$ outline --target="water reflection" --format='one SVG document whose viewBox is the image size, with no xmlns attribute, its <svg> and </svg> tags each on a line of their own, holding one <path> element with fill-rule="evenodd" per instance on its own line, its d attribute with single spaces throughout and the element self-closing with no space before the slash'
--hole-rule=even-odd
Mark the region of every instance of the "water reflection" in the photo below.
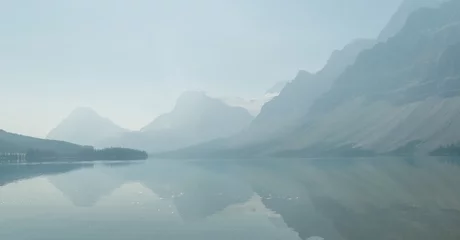
<svg viewBox="0 0 460 240">
<path fill-rule="evenodd" d="M 182 161 L 153 160 L 138 164 L 119 163 L 24 165 L 0 165 L 0 239 L 83 239 L 150 239 L 311 239 L 332 239 L 345 240 L 359 239 L 460 239 L 460 168 L 455 159 L 436 159 L 432 158 L 406 159 L 376 158 L 372 159 L 328 159 L 306 160 L 282 159 Z M 28 227 L 29 231 L 23 232 L 24 225 Z"/>
<path fill-rule="evenodd" d="M 39 176 L 46 175 L 58 174 L 62 173 L 69 172 L 76 169 L 93 166 L 93 164 L 0 164 L 0 186 L 13 182 L 25 179 L 27 179 Z"/>
</svg>

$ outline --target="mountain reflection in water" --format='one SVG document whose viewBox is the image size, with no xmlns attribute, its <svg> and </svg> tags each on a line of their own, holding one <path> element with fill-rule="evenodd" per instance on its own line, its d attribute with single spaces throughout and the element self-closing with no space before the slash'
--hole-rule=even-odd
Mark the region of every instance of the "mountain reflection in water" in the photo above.
<svg viewBox="0 0 460 240">
<path fill-rule="evenodd" d="M 418 159 L 376 158 L 372 159 L 321 159 L 307 160 L 285 159 L 173 161 L 169 160 L 150 160 L 145 162 L 123 163 L 0 165 L 0 239 L 25 239 L 29 240 L 48 239 L 174 239 L 327 239 L 349 240 L 374 239 L 428 239 L 460 239 L 460 169 L 455 159 L 422 158 Z"/>
</svg>

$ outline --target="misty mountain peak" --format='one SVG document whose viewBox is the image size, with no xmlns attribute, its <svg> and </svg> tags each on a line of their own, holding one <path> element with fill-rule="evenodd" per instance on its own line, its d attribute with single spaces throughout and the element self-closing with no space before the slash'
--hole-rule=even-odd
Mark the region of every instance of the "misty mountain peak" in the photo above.
<svg viewBox="0 0 460 240">
<path fill-rule="evenodd" d="M 223 107 L 222 105 L 225 105 L 225 103 L 218 99 L 208 96 L 205 92 L 199 91 L 189 91 L 185 92 L 177 99 L 173 112 L 183 114 L 189 117 L 195 115 L 208 111 L 209 109 Z"/>
<path fill-rule="evenodd" d="M 263 96 L 255 97 L 257 98 L 248 99 L 240 97 L 220 97 L 219 99 L 229 106 L 237 107 L 241 107 L 245 109 L 253 116 L 257 116 L 260 112 L 262 107 L 268 102 L 277 97 L 284 88 L 290 81 L 279 81 L 274 85 L 267 90 Z"/>
<path fill-rule="evenodd" d="M 69 116 L 69 118 L 73 117 L 84 118 L 102 118 L 94 109 L 87 107 L 79 107 L 75 109 L 74 109 Z"/>
<path fill-rule="evenodd" d="M 141 145 L 135 145 L 137 148 L 148 149 L 153 152 L 175 149 L 223 137 L 228 137 L 240 131 L 247 126 L 252 121 L 253 117 L 246 109 L 241 107 L 229 106 L 220 99 L 214 98 L 207 95 L 203 92 L 186 92 L 178 98 L 176 105 L 172 111 L 158 117 L 152 122 L 143 128 L 140 133 L 145 140 L 141 141 Z M 131 143 L 122 143 L 131 147 Z"/>
<path fill-rule="evenodd" d="M 189 128 L 190 125 L 198 124 L 206 119 L 213 119 L 219 115 L 223 116 L 222 113 L 232 113 L 238 116 L 244 115 L 248 119 L 252 118 L 248 111 L 241 107 L 233 107 L 228 105 L 222 100 L 208 96 L 205 92 L 199 91 L 186 91 L 178 99 L 174 108 L 170 113 L 160 116 L 150 124 L 142 129 L 142 131 L 149 131 L 163 129 L 167 126 L 170 128 Z M 230 118 L 232 116 L 226 116 Z"/>
<path fill-rule="evenodd" d="M 308 78 L 313 76 L 313 74 L 307 71 L 303 70 L 299 70 L 294 80 L 295 81 L 297 79 L 308 79 Z"/>
<path fill-rule="evenodd" d="M 206 101 L 206 99 L 210 99 L 210 97 L 203 91 L 187 91 L 183 93 L 182 93 L 178 99 L 176 103 L 177 104 L 184 104 L 195 103 L 199 102 Z"/>
<path fill-rule="evenodd" d="M 109 137 L 115 136 L 123 132 L 127 131 L 114 123 L 109 119 L 101 116 L 93 109 L 86 107 L 79 107 L 72 111 L 70 115 L 61 122 L 57 127 L 50 131 L 46 138 L 51 139 L 71 142 L 83 145 L 97 145 L 99 141 Z"/>
</svg>

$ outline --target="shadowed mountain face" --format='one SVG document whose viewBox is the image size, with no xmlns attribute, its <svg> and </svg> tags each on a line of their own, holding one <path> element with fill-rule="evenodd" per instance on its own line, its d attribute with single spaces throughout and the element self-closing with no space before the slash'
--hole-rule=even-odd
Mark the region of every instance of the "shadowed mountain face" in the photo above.
<svg viewBox="0 0 460 240">
<path fill-rule="evenodd" d="M 113 123 L 112 121 L 97 114 L 94 110 L 87 108 L 79 108 L 75 110 L 55 128 L 47 135 L 47 139 L 61 140 L 83 145 L 100 146 L 101 141 L 116 136 L 128 131 Z"/>
<path fill-rule="evenodd" d="M 56 164 L 44 165 L 40 164 L 38 165 L 4 165 L 0 166 L 0 186 L 27 179 L 29 179 L 41 176 L 47 176 L 64 173 L 72 171 L 79 169 L 94 166 L 91 164 Z"/>
<path fill-rule="evenodd" d="M 247 126 L 251 122 L 253 118 L 246 109 L 239 107 L 231 107 L 218 99 L 212 98 L 201 92 L 185 92 L 178 100 L 175 107 L 172 112 L 160 116 L 151 123 L 145 127 L 139 132 L 124 134 L 116 139 L 108 140 L 106 145 L 129 147 L 143 149 L 150 152 L 156 152 L 167 151 L 189 146 L 220 138 L 228 137 L 237 133 Z"/>
</svg>

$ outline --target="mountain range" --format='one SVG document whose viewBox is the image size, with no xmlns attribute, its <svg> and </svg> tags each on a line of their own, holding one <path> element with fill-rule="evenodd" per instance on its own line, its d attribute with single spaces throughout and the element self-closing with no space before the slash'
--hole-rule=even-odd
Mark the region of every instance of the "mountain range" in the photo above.
<svg viewBox="0 0 460 240">
<path fill-rule="evenodd" d="M 151 152 L 157 152 L 173 150 L 221 138 L 233 136 L 248 126 L 264 104 L 278 95 L 287 82 L 278 82 L 265 93 L 262 97 L 249 100 L 234 97 L 232 98 L 212 97 L 203 92 L 192 91 L 183 93 L 178 99 L 172 112 L 161 115 L 138 131 L 129 131 L 115 124 L 107 118 L 101 116 L 90 108 L 77 108 L 55 128 L 49 132 L 47 139 L 67 141 L 83 145 L 88 145 L 100 147 L 126 147 L 144 149 Z"/>
<path fill-rule="evenodd" d="M 186 92 L 179 97 L 173 110 L 169 113 L 160 116 L 139 131 L 130 132 L 124 133 L 112 138 L 108 138 L 100 144 L 105 147 L 110 146 L 118 146 L 142 149 L 151 152 L 159 152 L 179 149 L 212 140 L 231 136 L 239 132 L 248 125 L 252 121 L 253 117 L 247 110 L 241 107 L 235 107 L 225 104 L 222 100 L 210 97 L 202 92 Z"/>
<path fill-rule="evenodd" d="M 211 97 L 202 92 L 186 92 L 179 98 L 172 112 L 160 116 L 139 131 L 127 131 L 89 109 L 77 109 L 47 135 L 49 139 L 63 140 L 83 145 L 110 146 L 137 148 L 154 153 L 166 152 L 163 156 L 203 157 L 293 156 L 297 157 L 322 156 L 364 156 L 380 154 L 426 154 L 444 146 L 454 145 L 460 142 L 459 122 L 460 118 L 460 69 L 460 1 L 424 0 L 405 0 L 376 39 L 357 39 L 340 50 L 333 52 L 324 68 L 315 74 L 300 70 L 292 81 L 279 83 L 267 92 L 264 97 L 247 101 L 243 99 Z M 14 142 L 5 143 L 6 148 L 15 148 Z"/>
<path fill-rule="evenodd" d="M 460 1 L 451 1 L 438 8 L 424 8 L 412 14 L 404 27 L 397 35 L 367 51 L 360 54 L 354 65 L 346 70 L 335 82 L 330 91 L 317 100 L 311 109 L 311 113 L 305 119 L 305 124 L 286 140 L 279 149 L 298 150 L 302 151 L 319 144 L 338 147 L 347 145 L 380 153 L 396 151 L 415 143 L 415 152 L 427 152 L 444 145 L 456 143 L 460 140 L 456 124 L 460 105 L 458 84 L 460 77 L 458 68 L 460 57 L 458 50 L 460 46 Z"/>
<path fill-rule="evenodd" d="M 272 100 L 279 95 L 289 81 L 280 81 L 267 90 L 263 96 L 255 98 L 250 99 L 246 99 L 239 97 L 224 97 L 220 99 L 228 105 L 236 107 L 241 107 L 247 109 L 251 115 L 255 116 L 259 115 L 261 110 L 264 105 Z"/>
<path fill-rule="evenodd" d="M 377 40 L 363 40 L 357 41 L 332 55 L 327 65 L 319 73 L 300 72 L 294 80 L 285 87 L 278 97 L 264 105 L 261 112 L 248 128 L 239 134 L 230 138 L 196 146 L 173 153 L 169 156 L 269 156 L 335 156 L 389 154 L 426 154 L 441 146 L 458 143 L 460 139 L 459 126 L 456 126 L 460 104 L 458 96 L 459 67 L 460 27 L 460 3 L 456 0 L 441 4 L 441 1 L 416 1 L 406 0 Z M 405 15 L 407 20 L 401 20 Z"/>
</svg>

